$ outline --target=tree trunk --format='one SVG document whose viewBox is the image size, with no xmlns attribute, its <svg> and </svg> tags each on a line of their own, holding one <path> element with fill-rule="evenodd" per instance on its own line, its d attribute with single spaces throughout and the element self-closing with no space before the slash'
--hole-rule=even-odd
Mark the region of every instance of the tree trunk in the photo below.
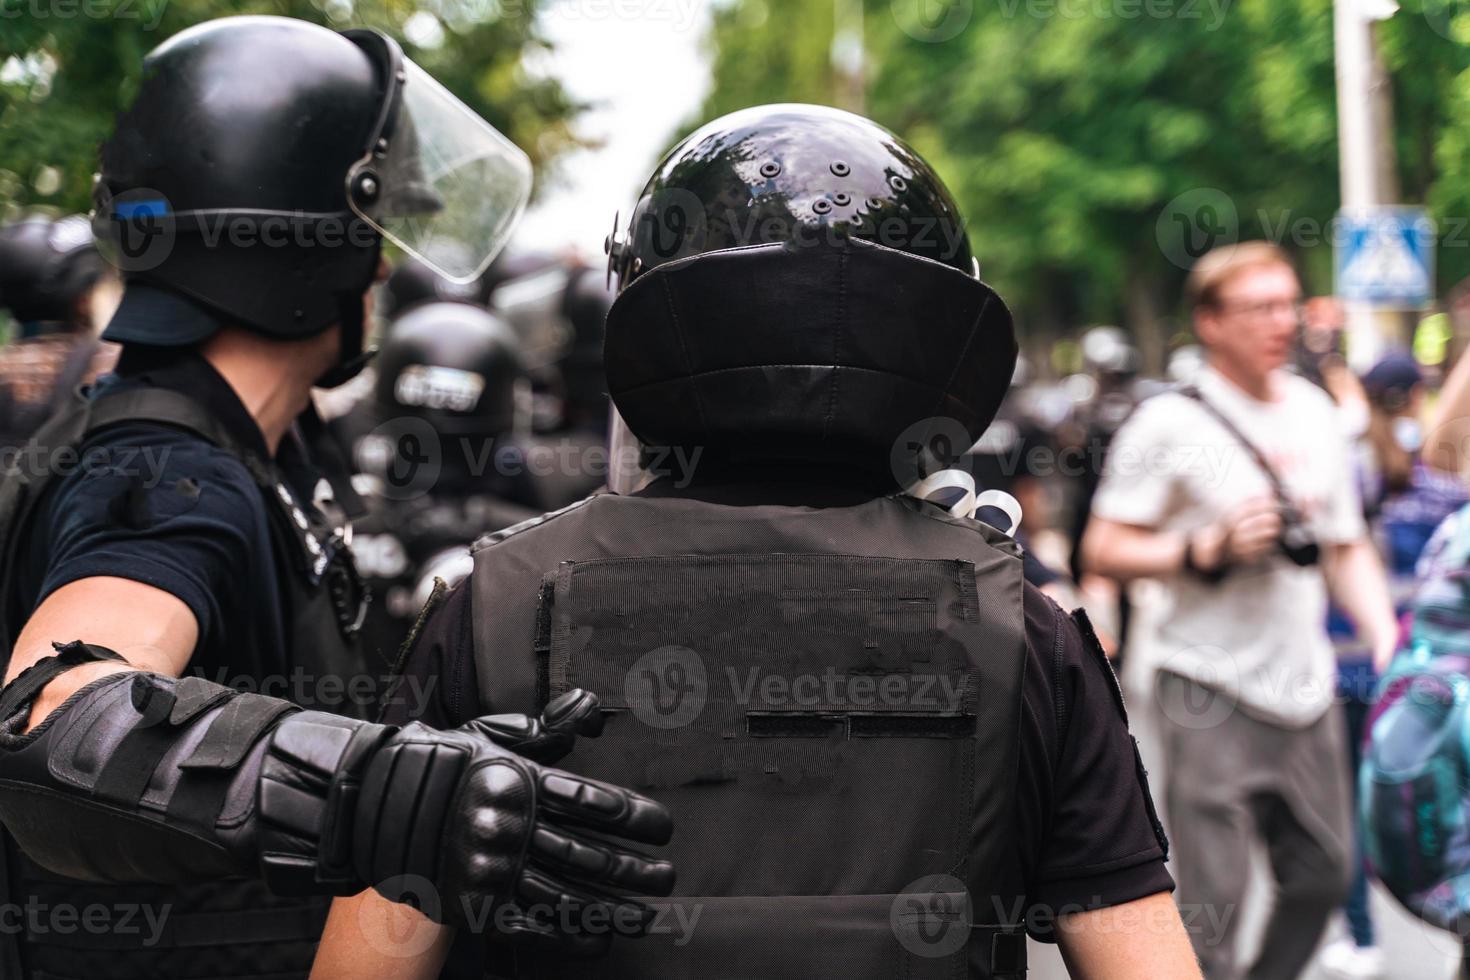
<svg viewBox="0 0 1470 980">
<path fill-rule="evenodd" d="M 1144 373 L 1157 376 L 1163 372 L 1167 354 L 1167 327 L 1161 312 L 1162 304 L 1161 290 L 1157 276 L 1140 265 L 1129 271 L 1126 283 L 1124 300 L 1125 326 L 1132 334 L 1138 348 Z"/>
</svg>

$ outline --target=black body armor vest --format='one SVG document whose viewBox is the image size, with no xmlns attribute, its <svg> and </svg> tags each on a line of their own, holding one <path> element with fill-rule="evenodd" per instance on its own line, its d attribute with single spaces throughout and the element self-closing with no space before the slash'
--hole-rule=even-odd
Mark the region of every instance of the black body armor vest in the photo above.
<svg viewBox="0 0 1470 980">
<path fill-rule="evenodd" d="M 844 507 L 716 503 L 691 497 L 602 495 L 526 525 L 488 536 L 477 545 L 472 576 L 473 634 L 482 709 L 531 712 L 571 686 L 594 690 L 609 715 L 603 736 L 580 741 L 564 768 L 637 789 L 670 807 L 677 830 L 666 854 L 680 870 L 675 899 L 653 902 L 661 918 L 647 938 L 615 940 L 610 955 L 586 962 L 559 953 L 491 948 L 492 977 L 768 979 L 772 980 L 1015 977 L 1025 974 L 1024 929 L 1010 919 L 1023 895 L 1013 829 L 1024 647 L 1021 564 L 1014 543 L 989 527 L 906 497 L 878 497 Z"/>
</svg>

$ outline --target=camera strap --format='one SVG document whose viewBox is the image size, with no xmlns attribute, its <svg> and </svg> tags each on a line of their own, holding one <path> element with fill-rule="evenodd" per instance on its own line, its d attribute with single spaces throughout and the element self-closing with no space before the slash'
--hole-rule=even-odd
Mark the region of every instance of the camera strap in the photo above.
<svg viewBox="0 0 1470 980">
<path fill-rule="evenodd" d="M 1266 477 L 1274 495 L 1281 504 L 1290 507 L 1295 507 L 1279 475 L 1256 445 L 1242 433 L 1238 426 L 1229 419 L 1219 408 L 1209 401 L 1195 385 L 1187 385 L 1179 389 L 1179 393 L 1195 401 L 1225 429 L 1238 442 L 1243 446 Z"/>
</svg>

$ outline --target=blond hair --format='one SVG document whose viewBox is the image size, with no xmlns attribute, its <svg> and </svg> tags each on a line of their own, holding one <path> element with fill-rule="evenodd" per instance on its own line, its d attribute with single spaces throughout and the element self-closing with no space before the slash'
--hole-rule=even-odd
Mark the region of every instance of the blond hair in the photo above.
<svg viewBox="0 0 1470 980">
<path fill-rule="evenodd" d="M 1290 258 L 1280 246 L 1269 241 L 1254 240 L 1217 247 L 1201 256 L 1192 267 L 1185 284 L 1185 297 L 1191 309 L 1207 306 L 1212 307 L 1218 305 L 1220 291 L 1226 282 L 1248 269 L 1274 265 L 1282 265 L 1293 268 Z"/>
</svg>

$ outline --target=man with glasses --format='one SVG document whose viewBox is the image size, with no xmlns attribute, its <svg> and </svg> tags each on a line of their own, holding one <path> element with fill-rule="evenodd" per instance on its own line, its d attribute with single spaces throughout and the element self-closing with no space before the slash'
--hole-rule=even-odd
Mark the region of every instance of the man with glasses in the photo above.
<svg viewBox="0 0 1470 980">
<path fill-rule="evenodd" d="M 1249 242 L 1210 251 L 1193 268 L 1186 288 L 1207 363 L 1195 384 L 1142 405 L 1116 437 L 1083 546 L 1084 563 L 1092 571 L 1124 581 L 1145 577 L 1160 581 L 1166 596 L 1136 635 L 1136 652 L 1158 671 L 1157 696 L 1167 771 L 1167 803 L 1177 856 L 1178 900 L 1187 908 L 1201 906 L 1222 929 L 1194 931 L 1196 949 L 1209 979 L 1297 977 L 1311 957 L 1327 920 L 1348 890 L 1351 841 L 1343 724 L 1334 703 L 1334 655 L 1324 627 L 1329 588 L 1384 664 L 1391 655 L 1396 631 L 1382 568 L 1368 538 L 1350 467 L 1349 446 L 1331 399 L 1313 384 L 1284 370 L 1299 326 L 1300 285 L 1285 252 L 1269 242 Z M 1236 961 L 1234 940 L 1247 885 L 1251 839 L 1264 842 L 1278 889 L 1276 906 L 1257 960 L 1247 969 Z"/>
</svg>

